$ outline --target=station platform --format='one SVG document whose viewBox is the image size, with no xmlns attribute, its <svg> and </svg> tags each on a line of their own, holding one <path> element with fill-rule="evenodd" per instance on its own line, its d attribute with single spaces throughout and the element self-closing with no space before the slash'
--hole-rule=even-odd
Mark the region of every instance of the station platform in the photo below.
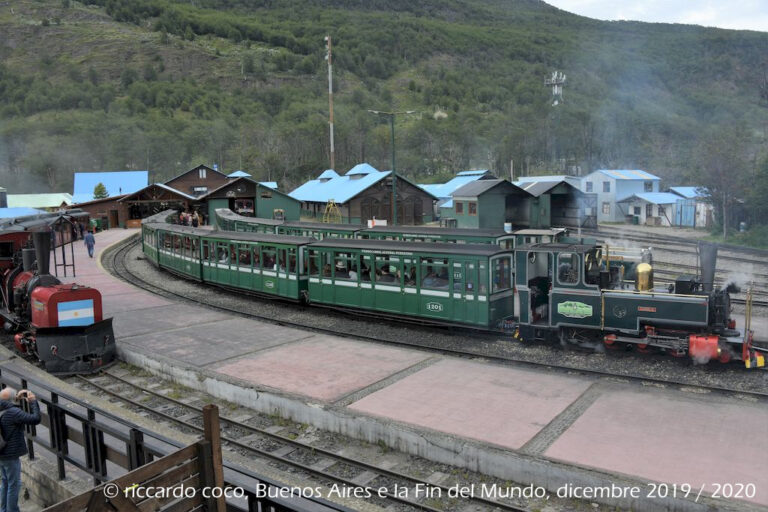
<svg viewBox="0 0 768 512">
<path fill-rule="evenodd" d="M 98 263 L 99 253 L 137 230 L 113 230 L 96 234 L 96 258 L 90 259 L 81 244 L 76 245 L 77 281 L 101 289 L 105 311 L 113 316 L 119 352 L 126 360 L 163 376 L 241 404 L 376 443 L 381 443 L 441 462 L 455 464 L 520 483 L 546 486 L 552 492 L 566 483 L 594 485 L 611 482 L 642 485 L 646 500 L 608 500 L 603 503 L 642 510 L 768 510 L 768 410 L 763 403 L 635 385 L 615 381 L 493 364 L 329 336 L 225 314 L 207 308 L 173 302 L 137 289 L 111 276 Z M 687 486 L 695 491 L 686 498 L 647 498 L 651 481 Z M 754 485 L 755 494 L 738 500 L 710 496 L 724 485 Z M 694 500 L 699 489 L 704 489 L 698 501 Z"/>
</svg>

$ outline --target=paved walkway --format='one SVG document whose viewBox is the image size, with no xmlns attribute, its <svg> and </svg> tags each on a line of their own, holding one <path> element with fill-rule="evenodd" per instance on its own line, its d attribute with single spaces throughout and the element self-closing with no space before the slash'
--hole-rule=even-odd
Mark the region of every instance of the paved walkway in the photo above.
<svg viewBox="0 0 768 512">
<path fill-rule="evenodd" d="M 363 421 L 380 421 L 387 425 L 402 425 L 506 450 L 510 453 L 577 468 L 590 468 L 641 480 L 685 484 L 713 493 L 715 484 L 754 483 L 758 492 L 751 502 L 768 506 L 768 411 L 764 405 L 715 397 L 596 381 L 587 378 L 505 367 L 333 337 L 232 316 L 197 306 L 172 302 L 137 289 L 110 276 L 77 245 L 77 282 L 97 287 L 103 292 L 105 309 L 113 318 L 120 350 L 141 354 L 147 360 L 164 356 L 182 367 L 195 369 L 234 385 L 269 393 L 328 410 L 343 410 Z M 136 232 L 132 230 L 114 230 L 96 234 L 97 251 Z"/>
</svg>

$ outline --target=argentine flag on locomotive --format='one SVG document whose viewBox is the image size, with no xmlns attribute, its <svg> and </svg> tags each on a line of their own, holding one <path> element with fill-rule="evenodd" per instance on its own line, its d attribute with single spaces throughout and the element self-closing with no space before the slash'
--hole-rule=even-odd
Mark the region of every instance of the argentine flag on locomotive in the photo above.
<svg viewBox="0 0 768 512">
<path fill-rule="evenodd" d="M 94 307 L 93 300 L 89 299 L 87 300 L 71 301 L 58 303 L 58 322 L 60 327 L 77 326 L 86 326 L 94 323 Z"/>
</svg>

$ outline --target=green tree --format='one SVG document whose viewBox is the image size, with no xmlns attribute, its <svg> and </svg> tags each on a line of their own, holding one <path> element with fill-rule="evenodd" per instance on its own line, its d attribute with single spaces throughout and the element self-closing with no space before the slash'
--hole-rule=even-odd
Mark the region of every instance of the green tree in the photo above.
<svg viewBox="0 0 768 512">
<path fill-rule="evenodd" d="M 103 199 L 109 197 L 109 194 L 104 184 L 100 182 L 95 186 L 94 191 L 94 199 Z"/>
<path fill-rule="evenodd" d="M 745 197 L 747 186 L 747 179 L 748 164 L 746 156 L 748 134 L 742 125 L 734 128 L 714 130 L 704 138 L 700 146 L 698 182 L 708 190 L 715 212 L 722 227 L 723 239 L 727 238 L 729 225 L 734 224 L 736 220 L 731 218 L 730 212 L 734 204 Z"/>
</svg>

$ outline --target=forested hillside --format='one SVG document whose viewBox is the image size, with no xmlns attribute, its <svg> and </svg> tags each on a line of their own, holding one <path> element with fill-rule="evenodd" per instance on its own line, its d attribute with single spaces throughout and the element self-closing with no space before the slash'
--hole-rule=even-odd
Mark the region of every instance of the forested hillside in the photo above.
<svg viewBox="0 0 768 512">
<path fill-rule="evenodd" d="M 96 0 L 87 3 L 62 0 L 0 2 L 0 168 L 4 187 L 17 191 L 70 189 L 72 170 L 150 169 L 158 181 L 201 163 L 217 163 L 225 170 L 246 169 L 260 179 L 276 180 L 287 190 L 328 167 L 328 106 L 324 35 L 333 36 L 337 166 L 342 171 L 363 160 L 383 169 L 389 168 L 389 126 L 366 110 L 416 110 L 419 115 L 399 117 L 396 124 L 398 170 L 420 181 L 431 181 L 467 168 L 488 168 L 507 176 L 513 159 L 518 174 L 579 167 L 585 172 L 601 167 L 648 169 L 664 177 L 668 186 L 707 171 L 703 155 L 726 143 L 747 183 L 764 155 L 768 109 L 759 99 L 768 49 L 768 33 L 718 30 L 692 26 L 597 21 L 573 15 L 535 0 Z M 543 80 L 557 69 L 568 75 L 563 102 L 555 108 Z"/>
</svg>

